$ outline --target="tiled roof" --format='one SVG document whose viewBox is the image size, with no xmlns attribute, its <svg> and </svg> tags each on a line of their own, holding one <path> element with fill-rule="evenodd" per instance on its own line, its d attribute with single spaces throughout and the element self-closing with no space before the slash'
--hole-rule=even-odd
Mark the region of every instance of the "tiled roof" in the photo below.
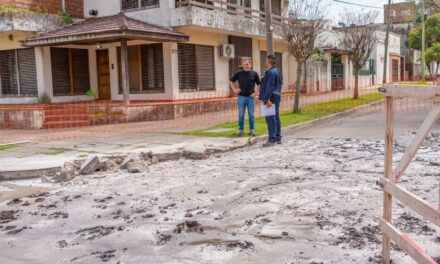
<svg viewBox="0 0 440 264">
<path fill-rule="evenodd" d="M 29 46 L 33 46 L 65 43 L 68 42 L 72 43 L 90 40 L 95 40 L 100 37 L 106 37 L 113 36 L 121 38 L 134 39 L 137 37 L 145 39 L 160 40 L 187 41 L 188 37 L 184 34 L 176 32 L 170 29 L 157 26 L 125 16 L 124 12 L 111 16 L 95 18 L 91 18 L 80 22 L 68 25 L 52 31 L 40 33 L 36 36 L 23 41 L 23 44 Z"/>
</svg>

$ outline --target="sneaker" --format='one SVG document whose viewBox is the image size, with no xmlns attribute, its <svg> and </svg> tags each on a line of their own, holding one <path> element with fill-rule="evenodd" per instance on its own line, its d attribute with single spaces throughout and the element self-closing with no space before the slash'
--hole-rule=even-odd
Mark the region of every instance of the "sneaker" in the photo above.
<svg viewBox="0 0 440 264">
<path fill-rule="evenodd" d="M 271 140 L 268 141 L 263 144 L 263 147 L 270 147 L 275 146 L 276 142 L 274 141 L 269 141 Z"/>
<path fill-rule="evenodd" d="M 242 137 L 244 133 L 243 131 L 239 131 L 237 135 L 237 137 Z"/>
<path fill-rule="evenodd" d="M 256 135 L 255 131 L 253 130 L 251 130 L 250 135 L 250 136 L 255 137 Z"/>
<path fill-rule="evenodd" d="M 275 143 L 277 144 L 282 144 L 282 141 L 280 140 Z"/>
</svg>

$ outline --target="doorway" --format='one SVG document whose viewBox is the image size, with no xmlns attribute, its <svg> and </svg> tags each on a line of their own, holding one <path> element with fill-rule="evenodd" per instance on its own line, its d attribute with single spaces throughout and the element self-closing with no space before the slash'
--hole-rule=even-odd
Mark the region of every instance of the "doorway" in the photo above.
<svg viewBox="0 0 440 264">
<path fill-rule="evenodd" d="M 344 66 L 342 62 L 342 56 L 338 54 L 332 54 L 331 74 L 332 80 L 332 85 L 331 89 L 332 91 L 343 90 L 345 86 L 344 81 Z"/>
<path fill-rule="evenodd" d="M 111 100 L 110 79 L 109 59 L 109 55 L 108 50 L 97 50 L 97 69 L 98 77 L 99 95 L 99 99 L 102 100 Z"/>
<path fill-rule="evenodd" d="M 229 36 L 229 44 L 231 44 L 235 45 L 235 58 L 231 59 L 229 62 L 229 73 L 231 77 L 234 74 L 239 70 L 240 70 L 241 66 L 240 64 L 241 60 L 240 58 L 252 58 L 252 40 L 251 38 L 247 38 L 235 36 Z"/>
</svg>

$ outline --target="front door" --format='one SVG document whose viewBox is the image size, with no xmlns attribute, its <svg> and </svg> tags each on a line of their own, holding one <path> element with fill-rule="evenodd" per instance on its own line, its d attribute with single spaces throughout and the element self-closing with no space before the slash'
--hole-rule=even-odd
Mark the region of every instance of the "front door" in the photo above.
<svg viewBox="0 0 440 264">
<path fill-rule="evenodd" d="M 108 50 L 97 50 L 97 67 L 98 75 L 99 95 L 99 99 L 102 100 L 110 100 L 111 98 L 110 81 L 109 58 Z"/>
<path fill-rule="evenodd" d="M 234 44 L 235 46 L 235 58 L 230 60 L 229 63 L 229 72 L 230 76 L 231 76 L 237 72 L 241 67 L 241 59 L 244 58 L 252 58 L 252 40 L 251 38 L 247 38 L 234 36 L 229 36 L 229 44 Z"/>
</svg>

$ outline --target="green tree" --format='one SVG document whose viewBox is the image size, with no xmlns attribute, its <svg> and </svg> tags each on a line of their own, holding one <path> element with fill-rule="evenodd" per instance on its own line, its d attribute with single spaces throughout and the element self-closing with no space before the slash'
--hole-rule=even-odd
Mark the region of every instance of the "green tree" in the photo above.
<svg viewBox="0 0 440 264">
<path fill-rule="evenodd" d="M 434 79 L 433 75 L 436 75 L 438 72 L 440 64 L 440 43 L 435 43 L 426 51 L 425 58 L 427 67 L 430 74 L 433 79 Z M 432 67 L 432 65 L 435 69 L 435 71 L 432 70 L 434 70 Z"/>
<path fill-rule="evenodd" d="M 440 12 L 428 17 L 425 23 L 425 35 L 426 45 L 429 49 L 434 43 L 440 43 Z M 417 23 L 415 27 L 409 32 L 408 37 L 408 47 L 418 50 L 422 49 L 421 43 L 422 37 L 422 32 L 420 23 Z"/>
</svg>

